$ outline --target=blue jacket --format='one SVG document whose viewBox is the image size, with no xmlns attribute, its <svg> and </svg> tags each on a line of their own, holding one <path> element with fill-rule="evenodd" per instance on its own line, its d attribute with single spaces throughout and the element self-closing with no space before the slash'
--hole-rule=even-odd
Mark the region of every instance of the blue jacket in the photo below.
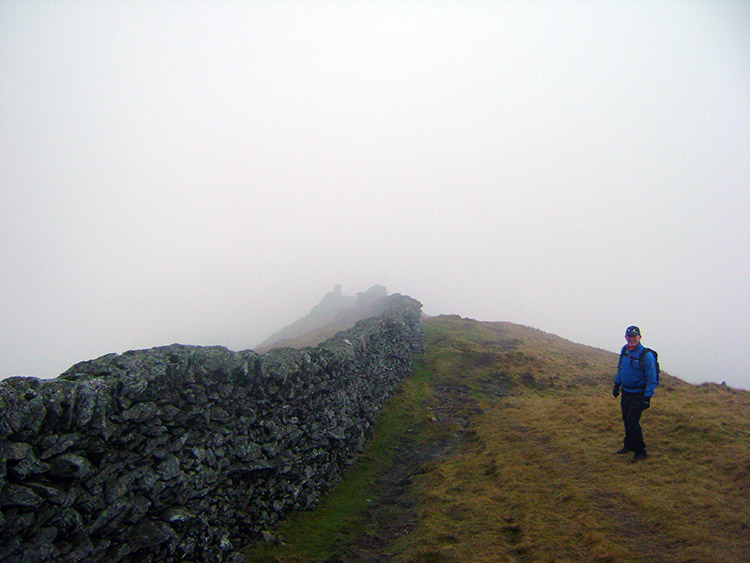
<svg viewBox="0 0 750 563">
<path fill-rule="evenodd" d="M 645 397 L 652 397 L 657 384 L 656 364 L 654 356 L 650 353 L 646 353 L 643 360 L 643 366 L 641 365 L 640 358 L 644 349 L 643 345 L 639 343 L 637 347 L 631 351 L 626 346 L 622 349 L 617 372 L 615 379 L 615 383 L 622 386 L 623 391 L 634 393 L 638 393 L 643 392 Z"/>
</svg>

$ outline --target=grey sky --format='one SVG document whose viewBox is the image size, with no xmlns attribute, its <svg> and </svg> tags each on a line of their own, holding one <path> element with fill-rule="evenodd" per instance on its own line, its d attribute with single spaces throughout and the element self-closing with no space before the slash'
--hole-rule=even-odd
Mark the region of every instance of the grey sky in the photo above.
<svg viewBox="0 0 750 563">
<path fill-rule="evenodd" d="M 338 282 L 349 295 L 378 283 L 421 300 L 427 314 L 448 313 L 533 326 L 579 342 L 618 351 L 626 325 L 640 324 L 646 344 L 659 349 L 663 368 L 687 381 L 723 381 L 750 389 L 750 226 L 750 5 L 746 2 L 322 2 L 23 2 L 0 1 L 0 377 L 17 374 L 53 377 L 75 362 L 108 353 L 175 342 L 248 348 L 304 314 Z"/>
</svg>

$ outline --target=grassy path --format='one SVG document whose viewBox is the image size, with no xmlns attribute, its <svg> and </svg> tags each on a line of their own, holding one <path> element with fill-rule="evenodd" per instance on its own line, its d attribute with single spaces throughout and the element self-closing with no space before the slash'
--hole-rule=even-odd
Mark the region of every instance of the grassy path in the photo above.
<svg viewBox="0 0 750 563">
<path fill-rule="evenodd" d="M 750 562 L 750 394 L 714 386 L 690 386 L 666 375 L 643 422 L 650 457 L 639 465 L 613 453 L 622 440 L 618 402 L 609 395 L 616 355 L 578 345 L 535 330 L 504 323 L 480 323 L 455 317 L 438 317 L 425 322 L 427 351 L 414 376 L 403 382 L 383 412 L 368 450 L 342 483 L 312 512 L 294 515 L 279 528 L 282 545 L 266 545 L 247 550 L 248 561 L 285 562 L 320 561 L 484 562 L 589 561 L 612 562 Z"/>
</svg>

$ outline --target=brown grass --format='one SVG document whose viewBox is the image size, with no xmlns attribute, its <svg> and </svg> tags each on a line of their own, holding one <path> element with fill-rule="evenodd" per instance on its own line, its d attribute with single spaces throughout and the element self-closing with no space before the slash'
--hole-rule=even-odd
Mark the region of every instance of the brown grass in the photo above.
<svg viewBox="0 0 750 563">
<path fill-rule="evenodd" d="M 285 555 L 266 551 L 263 560 L 248 552 L 250 560 L 457 562 L 525 561 L 750 562 L 750 393 L 715 385 L 693 386 L 665 374 L 642 423 L 650 457 L 637 465 L 613 452 L 621 446 L 622 432 L 618 401 L 609 394 L 617 358 L 615 354 L 579 345 L 535 330 L 506 323 L 481 323 L 456 317 L 439 317 L 425 321 L 427 352 L 421 361 L 416 394 L 407 390 L 414 382 L 405 383 L 398 400 L 411 409 L 411 435 L 441 453 L 420 461 L 420 471 L 411 481 L 409 491 L 416 517 L 404 535 L 389 537 L 377 552 L 385 555 L 380 559 L 357 558 L 355 546 L 363 539 L 356 532 L 343 541 L 329 542 L 327 551 L 307 552 L 305 560 L 287 555 L 303 548 L 288 540 Z M 316 511 L 306 515 L 306 526 L 316 527 Z M 285 530 L 287 539 L 298 532 Z"/>
</svg>

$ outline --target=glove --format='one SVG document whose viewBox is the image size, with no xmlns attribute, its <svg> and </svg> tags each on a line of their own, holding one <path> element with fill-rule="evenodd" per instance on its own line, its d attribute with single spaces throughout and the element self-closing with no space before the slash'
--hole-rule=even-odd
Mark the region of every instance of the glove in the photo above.
<svg viewBox="0 0 750 563">
<path fill-rule="evenodd" d="M 641 402 L 641 410 L 645 410 L 649 408 L 650 406 L 650 397 L 644 397 Z"/>
<path fill-rule="evenodd" d="M 613 397 L 617 398 L 619 396 L 620 392 L 620 384 L 616 383 L 615 382 L 612 393 Z"/>
</svg>

